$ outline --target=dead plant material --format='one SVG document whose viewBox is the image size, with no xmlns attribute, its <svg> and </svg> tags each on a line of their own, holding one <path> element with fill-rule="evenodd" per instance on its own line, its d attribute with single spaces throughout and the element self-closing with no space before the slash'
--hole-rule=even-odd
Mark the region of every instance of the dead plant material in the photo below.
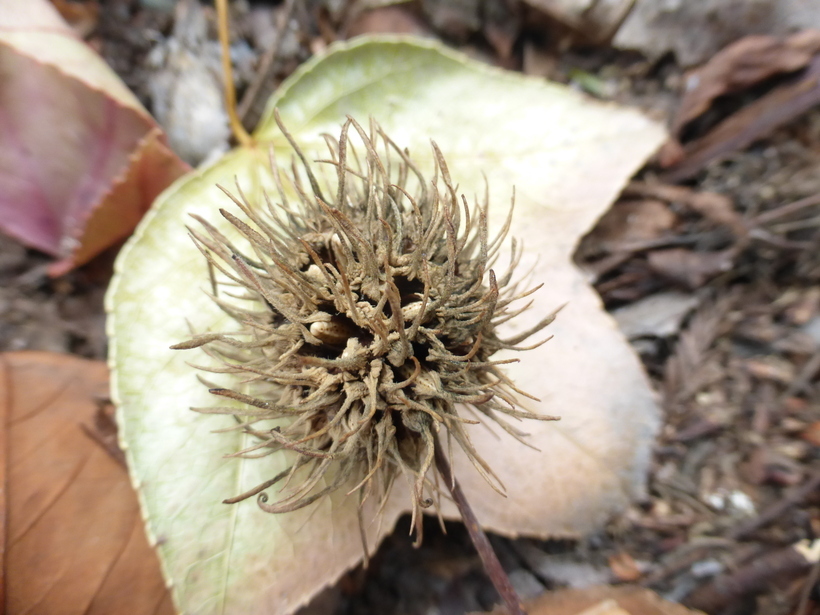
<svg viewBox="0 0 820 615">
<path fill-rule="evenodd" d="M 617 579 L 622 582 L 633 582 L 638 580 L 643 574 L 637 563 L 631 555 L 624 551 L 620 551 L 609 557 L 609 562 L 610 568 Z"/>
<path fill-rule="evenodd" d="M 61 613 L 68 615 L 99 613 L 127 613 L 135 615 L 170 615 L 176 612 L 164 583 L 156 553 L 147 540 L 137 498 L 124 467 L 82 429 L 100 420 L 100 404 L 94 402 L 108 389 L 108 371 L 105 363 L 63 354 L 40 352 L 20 352 L 0 354 L 0 416 L 4 421 L 0 433 L 0 478 L 5 478 L 0 495 L 4 525 L 0 540 L 4 561 L 4 604 L 8 613 Z"/>
<path fill-rule="evenodd" d="M 820 52 L 820 31 L 808 29 L 781 40 L 773 36 L 757 35 L 747 36 L 728 46 L 715 55 L 704 65 L 687 73 L 685 77 L 686 89 L 671 128 L 672 134 L 679 136 L 682 129 L 691 121 L 705 112 L 718 97 L 739 92 L 757 84 L 777 74 L 793 72 L 806 67 L 814 55 Z"/>
<path fill-rule="evenodd" d="M 590 235 L 590 241 L 586 243 L 597 251 L 618 252 L 628 252 L 666 235 L 678 223 L 678 218 L 663 201 L 651 198 L 637 200 L 620 200 L 604 215 Z"/>
<path fill-rule="evenodd" d="M 663 180 L 669 182 L 678 182 L 692 177 L 713 160 L 731 152 L 744 148 L 758 139 L 767 135 L 776 128 L 800 116 L 820 102 L 820 56 L 815 56 L 809 63 L 804 73 L 794 81 L 773 90 L 753 103 L 743 108 L 727 118 L 706 135 L 690 143 L 685 146 L 685 158 L 678 164 L 673 167 L 663 176 Z"/>
<path fill-rule="evenodd" d="M 745 237 L 748 232 L 747 227 L 730 197 L 716 192 L 694 190 L 688 187 L 659 183 L 631 182 L 624 191 L 625 196 L 639 196 L 657 199 L 667 203 L 678 203 L 700 214 L 706 219 L 718 224 L 725 225 L 738 237 Z"/>
<path fill-rule="evenodd" d="M 712 252 L 700 252 L 682 248 L 674 248 L 666 250 L 657 250 L 648 254 L 648 262 L 651 269 L 667 278 L 692 290 L 700 288 L 710 279 L 720 274 L 731 270 L 738 252 L 735 246 L 723 250 Z"/>
<path fill-rule="evenodd" d="M 349 118 L 338 141 L 328 137 L 330 159 L 325 161 L 336 173 L 335 191 L 324 187 L 283 125 L 278 123 L 304 167 L 286 176 L 273 161 L 272 168 L 280 203 L 249 203 L 239 185 L 236 196 L 228 194 L 243 216 L 220 210 L 242 239 L 230 240 L 203 218 L 190 234 L 212 268 L 224 277 L 214 286 L 213 299 L 236 324 L 236 330 L 198 334 L 174 349 L 203 348 L 218 364 L 201 370 L 233 375 L 240 381 L 232 388 L 209 385 L 212 394 L 231 403 L 194 410 L 235 416 L 237 429 L 253 435 L 255 443 L 234 455 L 251 459 L 287 450 L 300 454 L 291 467 L 252 489 L 225 501 L 230 504 L 255 496 L 261 509 L 275 514 L 299 509 L 344 486 L 363 501 L 370 496 L 384 504 L 398 473 L 404 475 L 412 490 L 414 527 L 421 540 L 421 510 L 438 502 L 439 486 L 427 478 L 434 465 L 437 434 L 444 430 L 467 454 L 476 468 L 500 493 L 503 489 L 488 463 L 474 450 L 463 425 L 473 422 L 457 410 L 457 405 L 472 408 L 478 418 L 492 420 L 520 440 L 521 434 L 500 417 L 553 419 L 519 409 L 515 397 L 523 394 L 500 368 L 516 359 L 491 360 L 497 350 L 526 350 L 522 343 L 548 325 L 556 316 L 552 313 L 530 329 L 508 339 L 500 339 L 495 329 L 527 308 L 516 304 L 538 288 L 523 289 L 513 274 L 522 252 L 514 240 L 507 271 L 497 276 L 494 267 L 504 246 L 511 217 L 495 237 L 488 236 L 487 203 L 472 208 L 458 195 L 444 158 L 433 143 L 437 174 L 428 181 L 412 161 L 374 122 L 368 131 Z M 285 483 L 277 502 L 269 503 L 265 489 Z M 365 151 L 352 148 L 350 138 L 360 141 Z"/>
<path fill-rule="evenodd" d="M 715 341 L 721 334 L 726 325 L 726 317 L 734 302 L 734 297 L 727 295 L 715 301 L 703 304 L 695 313 L 688 326 L 681 334 L 675 352 L 666 363 L 664 389 L 667 408 L 672 409 L 684 403 L 708 383 L 716 357 L 712 347 Z"/>
<path fill-rule="evenodd" d="M 385 6 L 359 11 L 355 10 L 364 3 L 356 3 L 351 11 L 344 29 L 345 39 L 368 34 L 393 34 L 423 36 L 429 36 L 431 33 L 429 28 L 414 12 L 403 6 Z"/>
<path fill-rule="evenodd" d="M 693 592 L 684 602 L 687 606 L 711 613 L 719 612 L 724 608 L 744 597 L 761 593 L 766 590 L 777 577 L 788 577 L 804 572 L 817 562 L 820 555 L 820 543 L 802 542 L 755 558 L 751 562 L 735 571 L 718 577 L 710 583 Z"/>
<path fill-rule="evenodd" d="M 445 456 L 441 446 L 437 445 L 435 449 L 435 468 L 448 488 L 461 514 L 463 521 L 485 569 L 506 606 L 507 615 L 526 615 L 518 597 L 489 540 L 482 528 L 453 473 L 449 462 Z"/>
<path fill-rule="evenodd" d="M 759 529 L 781 518 L 788 509 L 802 503 L 820 488 L 820 471 L 816 471 L 803 484 L 784 493 L 782 497 L 774 502 L 757 516 L 736 526 L 729 534 L 730 537 L 737 540 L 746 538 Z"/>
<path fill-rule="evenodd" d="M 262 92 L 272 93 L 274 87 L 271 83 L 271 79 L 276 60 L 280 56 L 294 8 L 295 0 L 287 0 L 278 16 L 278 23 L 275 32 L 275 39 L 261 57 L 260 63 L 255 78 L 245 92 L 236 111 L 244 126 L 250 130 L 255 126 L 260 116 L 263 98 Z"/>
<path fill-rule="evenodd" d="M 96 399 L 97 410 L 94 415 L 92 424 L 82 424 L 81 428 L 85 434 L 98 444 L 116 461 L 124 468 L 128 468 L 124 453 L 118 443 L 118 431 L 114 416 L 115 409 L 110 399 Z"/>
</svg>

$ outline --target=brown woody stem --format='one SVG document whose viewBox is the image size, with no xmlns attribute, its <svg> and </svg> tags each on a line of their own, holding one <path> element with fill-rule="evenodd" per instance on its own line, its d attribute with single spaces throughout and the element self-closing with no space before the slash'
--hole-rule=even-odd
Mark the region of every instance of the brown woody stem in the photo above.
<svg viewBox="0 0 820 615">
<path fill-rule="evenodd" d="M 521 603 L 488 538 L 481 527 L 459 484 L 453 476 L 450 465 L 438 441 L 435 447 L 435 460 L 437 469 L 450 491 L 473 543 L 478 553 L 487 574 L 506 606 L 508 615 L 526 615 Z"/>
</svg>

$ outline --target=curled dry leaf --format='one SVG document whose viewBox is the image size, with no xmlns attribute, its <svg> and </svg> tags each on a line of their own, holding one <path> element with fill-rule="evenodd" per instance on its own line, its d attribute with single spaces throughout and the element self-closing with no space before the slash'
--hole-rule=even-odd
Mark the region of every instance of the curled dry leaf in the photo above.
<svg viewBox="0 0 820 615">
<path fill-rule="evenodd" d="M 6 448 L 8 511 L 5 554 L 6 606 L 9 613 L 47 614 L 60 612 L 67 615 L 125 613 L 140 615 L 169 615 L 174 612 L 169 593 L 165 588 L 156 555 L 146 540 L 137 500 L 131 489 L 125 467 L 88 434 L 98 410 L 94 400 L 107 392 L 108 374 L 105 364 L 51 353 L 11 353 L 0 355 L 0 413 Z"/>
<path fill-rule="evenodd" d="M 130 233 L 156 196 L 189 168 L 167 147 L 164 135 L 143 107 L 100 57 L 75 34 L 46 0 L 6 0 L 0 12 L 0 199 L 0 228 L 25 244 L 57 257 L 51 273 L 58 274 L 86 261 Z"/>
<path fill-rule="evenodd" d="M 258 147 L 234 150 L 212 166 L 195 172 L 163 193 L 121 255 L 107 299 L 114 395 L 119 406 L 118 421 L 131 472 L 179 608 L 199 613 L 291 612 L 362 557 L 355 498 L 340 490 L 302 510 L 280 515 L 266 514 L 253 499 L 229 506 L 221 500 L 254 487 L 288 466 L 288 451 L 257 460 L 226 458 L 254 442 L 239 431 L 211 432 L 237 425 L 231 416 L 193 413 L 187 408 L 214 406 L 213 398 L 187 363 L 209 360 L 167 348 L 195 332 L 230 331 L 230 320 L 208 296 L 207 264 L 183 230 L 196 213 L 231 238 L 230 224 L 220 222 L 219 207 L 233 207 L 216 183 L 234 191 L 237 184 L 251 203 L 264 203 L 263 189 L 276 198 L 267 154 L 272 147 L 280 164 L 289 162 L 293 152 L 272 118 L 275 107 L 309 160 L 328 155 L 322 132 L 337 136 L 347 113 L 362 121 L 372 115 L 399 146 L 406 147 L 426 175 L 434 168 L 430 137 L 439 144 L 459 193 L 479 203 L 488 192 L 490 236 L 504 224 L 514 186 L 516 209 L 510 235 L 524 241 L 520 270 L 546 287 L 532 295 L 533 305 L 504 335 L 519 335 L 565 302 L 570 302 L 550 328 L 555 338 L 506 371 L 516 384 L 543 401 L 522 400 L 525 410 L 564 417 L 558 423 L 526 423 L 528 449 L 502 430 L 467 424 L 470 439 L 505 484 L 507 499 L 495 492 L 461 452 L 453 450 L 454 469 L 482 524 L 506 535 L 565 536 L 589 532 L 643 491 L 651 443 L 658 421 L 657 408 L 638 360 L 570 258 L 579 237 L 593 225 L 631 175 L 665 138 L 663 129 L 635 111 L 591 101 L 567 88 L 486 67 L 436 45 L 411 39 L 385 38 L 353 41 L 302 67 L 278 90 L 254 136 Z M 372 550 L 411 501 L 398 487 L 378 521 L 370 522 L 373 510 L 364 510 L 366 535 Z M 458 516 L 450 502 L 441 503 L 448 518 Z"/>
</svg>

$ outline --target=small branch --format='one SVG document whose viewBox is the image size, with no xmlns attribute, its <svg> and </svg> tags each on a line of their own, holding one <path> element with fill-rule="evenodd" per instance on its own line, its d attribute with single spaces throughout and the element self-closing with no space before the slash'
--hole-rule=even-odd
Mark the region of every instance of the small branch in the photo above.
<svg viewBox="0 0 820 615">
<path fill-rule="evenodd" d="M 225 102 L 231 129 L 239 144 L 246 147 L 251 147 L 255 144 L 253 139 L 242 124 L 237 113 L 236 94 L 234 85 L 230 52 L 229 20 L 228 9 L 228 0 L 216 0 L 218 32 L 221 50 L 224 85 Z"/>
<path fill-rule="evenodd" d="M 685 606 L 711 613 L 720 611 L 747 596 L 756 595 L 765 591 L 776 577 L 791 578 L 802 574 L 820 560 L 820 543 L 816 544 L 802 541 L 800 543 L 759 556 L 749 563 L 732 572 L 717 577 L 708 584 L 697 589 L 682 602 Z"/>
<path fill-rule="evenodd" d="M 510 581 L 490 543 L 488 538 L 479 524 L 475 515 L 458 483 L 453 476 L 451 468 L 438 441 L 435 447 L 435 460 L 437 469 L 450 491 L 464 523 L 486 571 L 490 579 L 506 606 L 509 615 L 526 615 L 519 599 Z"/>
<path fill-rule="evenodd" d="M 738 525 L 729 533 L 729 538 L 736 540 L 744 539 L 758 529 L 778 519 L 793 506 L 801 503 L 820 488 L 820 471 L 816 471 L 800 486 L 788 491 L 756 517 Z"/>
<path fill-rule="evenodd" d="M 757 216 L 750 221 L 750 226 L 762 226 L 778 219 L 792 214 L 808 207 L 820 205 L 820 194 L 814 194 L 802 199 L 763 213 Z"/>
</svg>

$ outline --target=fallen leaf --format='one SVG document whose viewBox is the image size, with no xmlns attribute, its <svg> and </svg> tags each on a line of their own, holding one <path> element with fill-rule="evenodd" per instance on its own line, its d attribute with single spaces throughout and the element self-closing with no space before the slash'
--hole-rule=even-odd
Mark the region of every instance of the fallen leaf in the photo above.
<svg viewBox="0 0 820 615">
<path fill-rule="evenodd" d="M 590 234 L 589 248 L 596 251 L 615 252 L 629 250 L 661 237 L 673 228 L 679 219 L 664 202 L 653 199 L 643 199 L 641 200 L 623 200 L 616 203 L 602 218 Z"/>
<path fill-rule="evenodd" d="M 649 265 L 652 270 L 692 290 L 702 287 L 707 281 L 720 274 L 731 270 L 737 251 L 733 248 L 710 252 L 700 252 L 682 248 L 663 249 L 649 252 L 647 259 Z"/>
<path fill-rule="evenodd" d="M 164 135 L 138 101 L 105 63 L 65 24 L 47 0 L 6 0 L 0 13 L 0 144 L 0 228 L 25 244 L 59 258 L 51 273 L 58 275 L 86 261 L 128 235 L 158 193 L 190 168 L 168 149 Z"/>
<path fill-rule="evenodd" d="M 700 611 L 692 610 L 678 604 L 664 600 L 650 590 L 635 586 L 625 585 L 623 586 L 597 586 L 581 589 L 565 589 L 546 593 L 526 604 L 526 612 L 530 615 L 703 615 Z M 504 611 L 496 610 L 491 613 L 500 615 Z"/>
<path fill-rule="evenodd" d="M 672 134 L 678 136 L 685 125 L 706 111 L 717 97 L 739 92 L 777 74 L 795 71 L 805 67 L 820 48 L 820 30 L 805 30 L 782 40 L 775 37 L 758 35 L 745 37 L 721 50 L 704 65 L 688 73 L 685 78 L 685 91 L 671 128 Z"/>
<path fill-rule="evenodd" d="M 610 568 L 619 581 L 626 582 L 632 582 L 638 580 L 643 574 L 634 558 L 625 551 L 620 551 L 609 558 Z"/>
<path fill-rule="evenodd" d="M 618 309 L 613 312 L 613 316 L 628 339 L 633 339 L 650 336 L 661 337 L 666 337 L 677 334 L 684 319 L 698 304 L 697 298 L 693 295 L 672 291 L 647 296 Z"/>
<path fill-rule="evenodd" d="M 539 319 L 564 302 L 570 303 L 550 329 L 554 339 L 508 370 L 511 377 L 545 402 L 522 402 L 535 412 L 563 414 L 561 422 L 526 424 L 533 450 L 482 426 L 468 427 L 475 447 L 486 454 L 508 490 L 507 499 L 495 493 L 461 453 L 454 451 L 455 470 L 484 527 L 507 535 L 564 536 L 588 533 L 643 492 L 652 439 L 658 425 L 658 410 L 640 363 L 570 258 L 580 236 L 589 230 L 633 173 L 665 137 L 662 128 L 635 111 L 590 100 L 565 87 L 486 67 L 433 43 L 409 39 L 355 39 L 304 65 L 277 91 L 254 135 L 260 147 L 234 150 L 217 163 L 193 173 L 163 194 L 121 254 L 107 299 L 113 380 L 121 435 L 135 484 L 139 486 L 150 535 L 155 539 L 179 609 L 199 613 L 245 613 L 267 609 L 288 614 L 362 558 L 355 499 L 338 492 L 304 510 L 281 515 L 266 515 L 253 500 L 227 507 L 221 501 L 267 479 L 288 461 L 285 455 L 270 455 L 263 460 L 225 459 L 241 447 L 239 432 L 211 433 L 232 424 L 230 417 L 190 412 L 188 407 L 213 405 L 211 397 L 188 363 L 197 359 L 195 352 L 169 351 L 168 346 L 188 337 L 189 325 L 199 332 L 230 324 L 202 290 L 208 283 L 207 265 L 184 232 L 190 214 L 199 214 L 220 226 L 217 209 L 229 204 L 215 185 L 240 186 L 251 202 L 261 201 L 263 188 L 272 189 L 267 150 L 272 147 L 280 161 L 292 154 L 271 116 L 275 107 L 308 157 L 325 156 L 323 133 L 335 134 L 347 113 L 359 118 L 375 117 L 396 142 L 407 147 L 423 170 L 432 166 L 429 138 L 436 138 L 455 180 L 470 200 L 489 186 L 491 226 L 500 227 L 515 185 L 516 212 L 511 233 L 527 246 L 520 268 L 545 281 L 548 290 L 536 294 L 527 320 Z M 399 488 L 379 523 L 365 523 L 372 550 L 410 501 Z M 455 507 L 444 501 L 443 514 L 456 519 Z"/>
<path fill-rule="evenodd" d="M 666 0 L 637 0 L 613 39 L 613 46 L 622 49 L 638 50 L 654 60 L 671 51 L 675 53 L 678 64 L 687 67 L 702 63 L 715 55 L 726 46 L 743 37 L 751 34 L 786 35 L 796 30 L 820 27 L 820 15 L 813 4 L 804 0 L 701 0 L 697 2 L 670 2 Z"/>
<path fill-rule="evenodd" d="M 706 219 L 718 224 L 722 224 L 730 228 L 737 237 L 744 237 L 748 231 L 741 215 L 735 208 L 732 199 L 728 196 L 712 192 L 704 191 L 702 192 L 694 192 L 688 200 L 687 205 L 693 210 L 703 215 Z"/>
<path fill-rule="evenodd" d="M 728 117 L 705 135 L 689 143 L 684 146 L 685 157 L 667 172 L 663 178 L 666 182 L 678 182 L 693 176 L 713 160 L 747 146 L 770 133 L 776 128 L 797 118 L 820 102 L 820 56 L 815 56 L 801 76 L 790 83 L 780 86 Z"/>
<path fill-rule="evenodd" d="M 366 34 L 390 33 L 397 34 L 409 34 L 421 36 L 430 35 L 430 30 L 422 20 L 413 12 L 405 7 L 399 6 L 386 6 L 360 12 L 354 16 L 347 29 L 347 34 L 349 38 Z"/>
<path fill-rule="evenodd" d="M 9 613 L 45 614 L 172 614 L 173 606 L 162 579 L 158 558 L 146 539 L 138 504 L 125 468 L 83 430 L 92 427 L 96 409 L 95 398 L 107 392 L 108 378 L 106 364 L 64 355 L 45 353 L 12 353 L 0 355 L 0 404 L 6 449 L 8 503 L 5 559 L 6 605 Z"/>
<path fill-rule="evenodd" d="M 736 235 L 740 237 L 747 235 L 747 228 L 740 213 L 736 210 L 732 199 L 725 195 L 708 191 L 696 191 L 688 187 L 660 183 L 654 184 L 639 182 L 631 182 L 624 191 L 624 196 L 629 197 L 639 196 L 640 197 L 658 199 L 670 204 L 679 203 L 698 213 L 708 220 L 718 224 L 726 225 Z"/>
</svg>

